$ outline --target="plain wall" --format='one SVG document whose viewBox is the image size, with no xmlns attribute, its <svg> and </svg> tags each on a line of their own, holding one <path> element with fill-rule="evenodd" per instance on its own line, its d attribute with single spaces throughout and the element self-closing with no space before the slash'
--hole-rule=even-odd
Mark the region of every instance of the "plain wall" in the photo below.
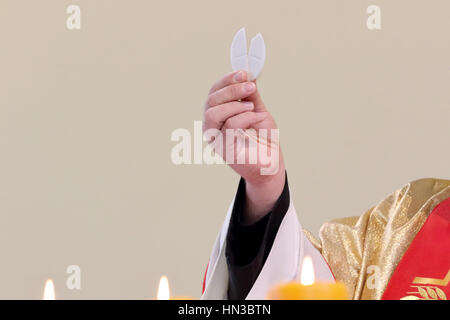
<svg viewBox="0 0 450 320">
<path fill-rule="evenodd" d="M 266 64 L 258 84 L 266 104 L 279 125 L 292 196 L 303 225 L 317 235 L 321 224 L 333 218 L 359 215 L 408 181 L 424 177 L 450 178 L 449 158 L 450 78 L 450 1 L 375 0 L 367 1 L 284 0 L 280 1 L 125 1 L 103 0 L 42 1 L 0 0 L 0 298 L 40 299 L 45 281 L 49 277 L 55 280 L 57 298 L 73 299 L 112 298 L 154 298 L 160 275 L 168 275 L 173 293 L 200 297 L 203 274 L 212 246 L 237 187 L 238 177 L 226 166 L 188 165 L 175 166 L 169 155 L 175 143 L 169 139 L 176 128 L 193 129 L 193 121 L 202 119 L 203 104 L 211 83 L 230 70 L 229 49 L 233 34 L 244 25 L 250 37 L 261 31 L 267 46 Z M 82 286 L 80 291 L 66 289 L 66 267 L 73 264 L 81 266 Z M 371 31 L 366 28 L 367 8 L 371 3 L 381 6 L 382 30 Z M 81 6 L 81 30 L 69 31 L 66 27 L 66 9 L 71 3 Z"/>
</svg>

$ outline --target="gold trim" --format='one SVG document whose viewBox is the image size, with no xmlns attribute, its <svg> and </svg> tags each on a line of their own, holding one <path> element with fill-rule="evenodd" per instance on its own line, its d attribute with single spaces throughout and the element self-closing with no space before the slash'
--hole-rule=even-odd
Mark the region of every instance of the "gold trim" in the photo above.
<svg viewBox="0 0 450 320">
<path fill-rule="evenodd" d="M 450 268 L 446 276 L 442 279 L 425 278 L 421 277 L 415 277 L 413 281 L 414 284 L 428 284 L 440 286 L 447 286 L 450 281 Z"/>
</svg>

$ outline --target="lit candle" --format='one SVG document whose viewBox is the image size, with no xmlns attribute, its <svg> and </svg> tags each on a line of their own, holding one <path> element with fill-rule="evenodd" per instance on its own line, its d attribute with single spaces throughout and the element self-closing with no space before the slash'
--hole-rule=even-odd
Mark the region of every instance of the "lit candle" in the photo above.
<svg viewBox="0 0 450 320">
<path fill-rule="evenodd" d="M 169 284 L 168 279 L 166 276 L 162 276 L 159 283 L 157 294 L 157 300 L 193 300 L 193 298 L 185 296 L 177 296 L 171 297 L 170 294 Z"/>
<path fill-rule="evenodd" d="M 43 298 L 43 300 L 55 300 L 55 290 L 53 281 L 50 279 L 48 279 L 45 284 Z"/>
<path fill-rule="evenodd" d="M 300 283 L 298 282 L 290 282 L 277 285 L 270 290 L 267 296 L 267 299 L 274 300 L 345 300 L 349 298 L 346 286 L 341 282 L 332 283 L 320 282 L 315 282 L 314 270 L 311 258 L 307 256 L 304 258 L 302 266 Z"/>
</svg>

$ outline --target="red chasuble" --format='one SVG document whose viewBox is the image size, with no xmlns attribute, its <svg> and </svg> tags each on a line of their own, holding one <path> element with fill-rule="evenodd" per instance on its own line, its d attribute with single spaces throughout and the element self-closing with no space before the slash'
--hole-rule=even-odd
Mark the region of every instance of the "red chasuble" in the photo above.
<svg viewBox="0 0 450 320">
<path fill-rule="evenodd" d="M 409 300 L 447 300 L 450 296 L 450 197 L 436 206 L 410 245 L 394 272 L 383 295 L 382 299 L 387 300 L 396 300 L 400 299 Z"/>
</svg>

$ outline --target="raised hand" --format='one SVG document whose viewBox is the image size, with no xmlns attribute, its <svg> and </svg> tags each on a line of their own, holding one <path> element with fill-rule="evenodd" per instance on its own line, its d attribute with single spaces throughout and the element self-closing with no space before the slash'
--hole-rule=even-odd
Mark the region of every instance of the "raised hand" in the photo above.
<svg viewBox="0 0 450 320">
<path fill-rule="evenodd" d="M 283 189 L 285 178 L 285 171 L 279 144 L 279 133 L 275 122 L 263 103 L 256 86 L 255 82 L 247 81 L 247 73 L 243 71 L 237 71 L 229 74 L 218 81 L 211 87 L 205 106 L 203 128 L 205 136 L 211 137 L 211 146 L 220 154 L 233 170 L 245 179 L 247 199 L 244 219 L 248 223 L 254 222 L 270 211 Z"/>
</svg>

